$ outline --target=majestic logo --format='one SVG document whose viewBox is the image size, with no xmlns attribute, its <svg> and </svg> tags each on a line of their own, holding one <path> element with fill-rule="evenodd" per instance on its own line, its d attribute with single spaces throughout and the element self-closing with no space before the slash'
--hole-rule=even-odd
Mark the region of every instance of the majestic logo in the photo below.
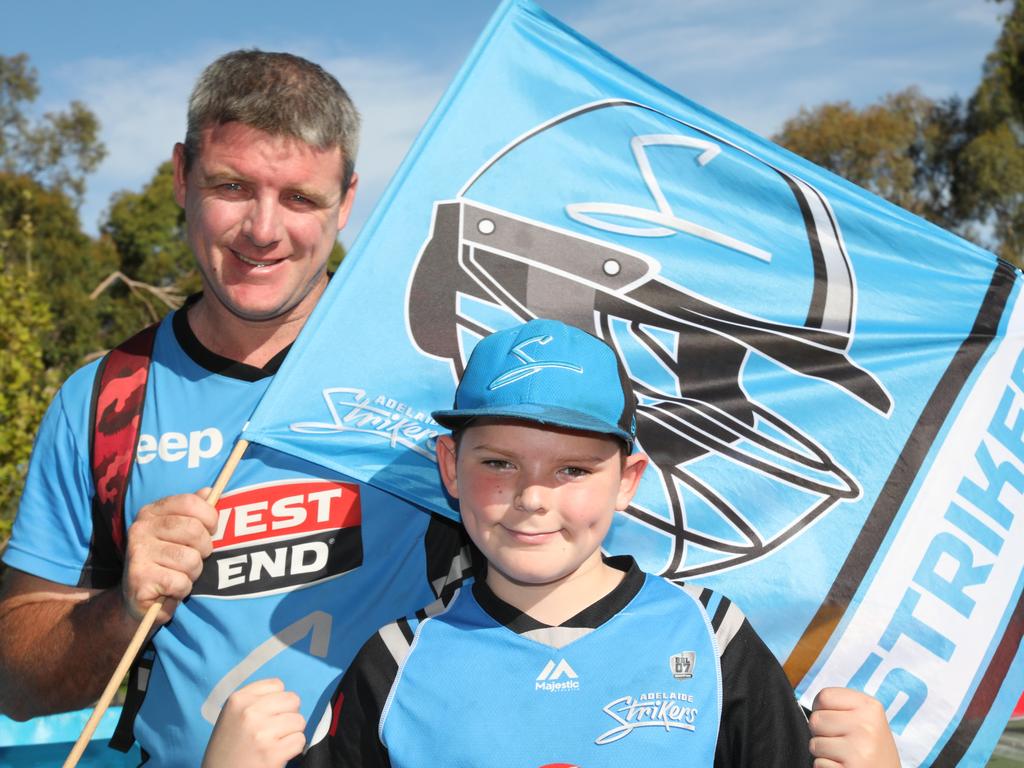
<svg viewBox="0 0 1024 768">
<path fill-rule="evenodd" d="M 603 706 L 603 711 L 615 721 L 616 725 L 596 738 L 594 744 L 603 745 L 612 743 L 626 737 L 636 729 L 653 727 L 662 728 L 667 731 L 678 730 L 694 732 L 697 728 L 696 721 L 700 710 L 693 703 L 692 697 L 686 694 L 670 693 L 654 694 L 636 696 L 624 696 L 614 700 Z"/>
<path fill-rule="evenodd" d="M 729 569 L 763 557 L 794 538 L 833 507 L 861 496 L 859 483 L 813 435 L 835 409 L 852 408 L 857 414 L 887 417 L 894 403 L 881 381 L 851 358 L 857 299 L 855 278 L 838 223 L 825 196 L 807 182 L 707 131 L 635 102 L 609 101 L 583 106 L 534 128 L 501 150 L 469 179 L 455 199 L 435 203 L 430 234 L 418 257 L 407 292 L 408 329 L 418 350 L 450 362 L 454 380 L 460 378 L 473 345 L 487 334 L 535 317 L 562 319 L 602 338 L 618 351 L 638 397 L 638 442 L 653 462 L 639 494 L 615 525 L 630 525 L 628 538 L 653 537 L 648 551 L 663 553 L 662 575 L 676 579 Z M 820 413 L 796 407 L 811 389 L 831 405 Z M 540 186 L 521 184 L 539 169 L 558 167 Z M 530 375 L 537 357 L 526 350 L 521 375 Z M 784 399 L 776 400 L 780 379 L 791 385 Z"/>
<path fill-rule="evenodd" d="M 318 480 L 303 480 L 256 485 L 241 489 L 222 497 L 217 506 L 219 517 L 218 529 L 213 537 L 213 552 L 205 561 L 202 573 L 193 586 L 193 594 L 215 597 L 242 597 L 302 587 L 341 575 L 362 564 L 361 515 L 358 485 Z"/>
<path fill-rule="evenodd" d="M 546 345 L 554 339 L 548 334 L 528 339 L 515 346 L 512 351 L 513 355 L 524 364 L 506 372 L 492 381 L 488 386 L 488 390 L 495 390 L 533 375 L 544 369 L 556 368 L 582 374 L 584 370 L 580 366 L 566 362 L 548 361 L 541 362 L 533 358 L 525 351 L 527 347 L 534 345 Z"/>
<path fill-rule="evenodd" d="M 671 656 L 669 660 L 669 666 L 672 673 L 673 677 L 680 680 L 692 678 L 696 660 L 696 652 L 692 651 L 687 651 Z"/>
<path fill-rule="evenodd" d="M 550 659 L 536 679 L 535 690 L 542 690 L 552 692 L 559 692 L 579 689 L 578 675 L 564 658 L 557 663 Z M 556 682 L 563 678 L 562 682 Z"/>
</svg>

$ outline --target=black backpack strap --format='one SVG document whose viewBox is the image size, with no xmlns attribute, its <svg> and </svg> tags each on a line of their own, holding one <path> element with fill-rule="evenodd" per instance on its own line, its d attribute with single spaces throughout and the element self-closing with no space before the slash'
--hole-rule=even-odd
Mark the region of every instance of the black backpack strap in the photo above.
<svg viewBox="0 0 1024 768">
<path fill-rule="evenodd" d="M 144 700 L 155 658 L 155 651 L 151 638 L 142 648 L 129 670 L 125 699 L 119 719 L 108 743 L 109 748 L 123 752 L 128 752 L 134 743 L 134 722 Z"/>
<path fill-rule="evenodd" d="M 90 414 L 90 466 L 95 492 L 92 505 L 93 531 L 89 561 L 84 568 L 80 584 L 101 589 L 113 587 L 120 581 L 124 560 L 126 537 L 125 514 L 125 497 L 139 439 L 146 388 L 158 324 L 153 324 L 108 352 L 99 365 L 94 381 Z M 152 647 L 148 644 L 134 661 L 129 676 L 129 695 L 109 746 L 127 752 L 134 740 L 132 733 L 134 718 L 141 704 L 153 656 Z"/>
<path fill-rule="evenodd" d="M 158 323 L 150 326 L 108 352 L 100 364 L 94 382 L 90 421 L 90 463 L 95 492 L 93 503 L 94 543 L 97 565 L 123 563 L 125 542 L 124 508 L 125 496 L 139 438 L 147 380 Z M 100 589 L 112 585 L 90 584 Z M 118 568 L 115 581 L 121 576 Z"/>
</svg>

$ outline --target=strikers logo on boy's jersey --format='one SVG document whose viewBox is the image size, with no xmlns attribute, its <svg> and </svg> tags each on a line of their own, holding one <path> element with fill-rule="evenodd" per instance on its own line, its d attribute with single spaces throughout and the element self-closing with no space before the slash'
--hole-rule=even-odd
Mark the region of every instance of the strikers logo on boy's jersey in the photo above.
<svg viewBox="0 0 1024 768">
<path fill-rule="evenodd" d="M 193 594 L 215 597 L 242 597 L 298 588 L 338 576 L 362 565 L 361 514 L 358 484 L 318 480 L 300 480 L 253 485 L 223 496 L 218 504 L 219 524 L 213 539 L 214 551 L 204 564 L 203 572 L 193 587 Z"/>
</svg>

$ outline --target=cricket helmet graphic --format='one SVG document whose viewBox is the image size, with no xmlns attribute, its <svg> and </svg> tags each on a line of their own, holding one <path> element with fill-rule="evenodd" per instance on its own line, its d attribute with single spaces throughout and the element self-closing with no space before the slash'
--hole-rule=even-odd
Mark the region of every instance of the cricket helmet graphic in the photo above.
<svg viewBox="0 0 1024 768">
<path fill-rule="evenodd" d="M 839 226 L 825 197 L 805 181 L 706 131 L 636 102 L 608 101 L 582 106 L 539 126 L 509 144 L 474 174 L 455 199 L 435 203 L 431 231 L 418 257 L 407 289 L 408 333 L 422 353 L 450 361 L 455 378 L 460 377 L 474 343 L 491 332 L 538 316 L 563 320 L 602 338 L 617 350 L 638 395 L 638 438 L 659 484 L 658 499 L 639 497 L 625 514 L 667 541 L 663 574 L 675 579 L 731 568 L 769 554 L 837 504 L 860 496 L 858 482 L 814 438 L 759 400 L 744 380 L 752 359 L 771 361 L 771 376 L 788 375 L 798 382 L 824 382 L 866 408 L 887 416 L 893 401 L 879 381 L 849 357 L 855 324 L 856 284 Z M 746 498 L 771 484 L 774 502 L 760 510 L 730 489 L 739 470 L 747 472 Z"/>
</svg>

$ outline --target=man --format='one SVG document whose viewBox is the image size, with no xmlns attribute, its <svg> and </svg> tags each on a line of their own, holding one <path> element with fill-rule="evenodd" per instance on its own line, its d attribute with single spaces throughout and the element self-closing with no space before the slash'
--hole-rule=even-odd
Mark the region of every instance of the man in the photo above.
<svg viewBox="0 0 1024 768">
<path fill-rule="evenodd" d="M 90 403 L 97 366 L 93 363 L 72 375 L 55 398 L 40 430 L 15 528 L 5 559 L 10 569 L 0 603 L 0 709 L 18 719 L 87 706 L 97 699 L 146 609 L 164 597 L 156 631 L 137 662 L 125 714 L 150 764 L 196 766 L 226 695 L 252 676 L 280 676 L 302 695 L 307 718 L 323 691 L 377 626 L 433 598 L 460 552 L 456 528 L 374 489 L 257 446 L 251 447 L 216 510 L 199 494 L 181 492 L 212 484 L 233 443 L 327 284 L 327 259 L 351 208 L 358 182 L 354 169 L 359 115 L 337 80 L 313 63 L 285 54 L 238 50 L 217 60 L 201 75 L 190 100 L 186 140 L 174 147 L 175 197 L 186 213 L 188 240 L 202 278 L 203 292 L 163 321 L 156 335 L 136 459 L 126 497 L 127 544 L 123 561 L 113 555 L 110 532 L 91 513 L 94 491 L 89 467 Z"/>
</svg>

